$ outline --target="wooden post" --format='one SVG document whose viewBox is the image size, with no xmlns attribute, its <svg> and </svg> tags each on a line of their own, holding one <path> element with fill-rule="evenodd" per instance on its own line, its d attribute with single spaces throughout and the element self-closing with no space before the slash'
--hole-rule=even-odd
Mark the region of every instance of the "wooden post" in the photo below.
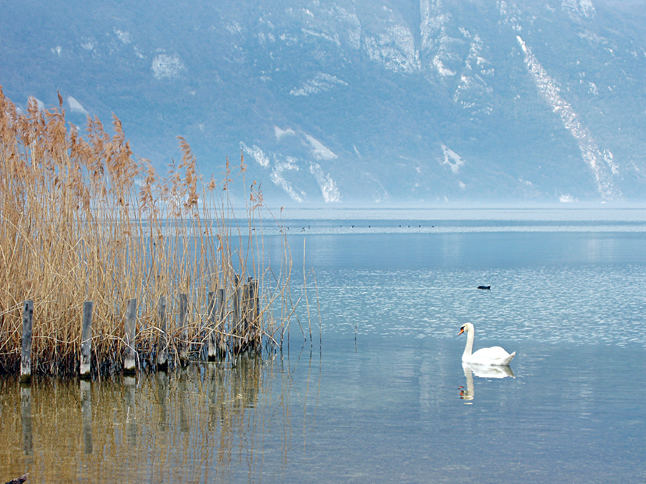
<svg viewBox="0 0 646 484">
<path fill-rule="evenodd" d="M 23 323 L 22 338 L 21 361 L 21 365 L 20 382 L 27 383 L 31 381 L 31 359 L 32 337 L 33 307 L 33 300 L 28 300 L 24 302 L 23 309 Z"/>
<path fill-rule="evenodd" d="M 128 300 L 125 325 L 125 340 L 126 346 L 124 360 L 124 374 L 134 374 L 136 371 L 136 360 L 137 356 L 135 344 L 137 307 L 136 298 Z"/>
<path fill-rule="evenodd" d="M 235 355 L 239 352 L 240 344 L 240 338 L 239 340 L 241 323 L 240 298 L 240 286 L 239 276 L 235 274 L 234 278 L 233 299 L 233 309 L 232 334 L 234 336 L 232 339 L 232 348 Z"/>
<path fill-rule="evenodd" d="M 249 278 L 247 283 L 243 284 L 242 295 L 242 319 L 241 332 L 242 338 L 241 342 L 242 346 L 241 351 L 246 351 L 249 347 L 251 343 L 251 330 L 250 326 L 251 320 L 251 309 L 250 305 L 251 299 L 251 286 L 250 282 L 251 278 Z"/>
<path fill-rule="evenodd" d="M 259 320 L 260 311 L 259 296 L 259 285 L 257 280 L 253 280 L 253 286 L 254 302 L 253 300 L 254 308 L 254 318 L 255 320 Z M 260 327 L 260 325 L 258 322 L 258 327 Z"/>
<path fill-rule="evenodd" d="M 214 361 L 217 357 L 216 334 L 215 332 L 216 306 L 217 301 L 215 296 L 215 292 L 209 291 L 207 300 L 208 306 L 207 327 L 209 332 L 208 341 L 208 348 L 207 353 L 208 361 Z"/>
<path fill-rule="evenodd" d="M 260 350 L 260 338 L 261 334 L 260 330 L 259 311 L 259 306 L 258 283 L 253 278 L 249 278 L 249 325 L 251 326 L 250 343 L 253 349 L 257 351 Z"/>
<path fill-rule="evenodd" d="M 85 301 L 83 308 L 82 330 L 81 347 L 80 378 L 91 378 L 91 344 L 92 334 L 91 325 L 92 321 L 93 301 Z"/>
<path fill-rule="evenodd" d="M 179 296 L 179 324 L 182 329 L 182 336 L 183 340 L 181 344 L 180 359 L 182 362 L 186 362 L 188 360 L 189 350 L 189 345 L 188 340 L 189 336 L 188 331 L 188 327 L 186 323 L 187 319 L 188 307 L 188 298 L 187 294 L 181 293 Z"/>
<path fill-rule="evenodd" d="M 227 346 L 225 336 L 225 328 L 226 308 L 225 289 L 223 288 L 218 288 L 217 293 L 217 300 L 216 302 L 219 309 L 218 317 L 219 335 L 217 353 L 219 358 L 222 359 L 226 357 Z"/>
<path fill-rule="evenodd" d="M 168 343 L 166 319 L 166 296 L 160 296 L 159 305 L 158 309 L 159 313 L 159 329 L 157 351 L 157 368 L 160 370 L 166 370 L 168 367 Z"/>
<path fill-rule="evenodd" d="M 81 408 L 82 414 L 82 429 L 84 445 L 84 450 L 85 454 L 92 454 L 93 449 L 92 438 L 92 416 L 91 393 L 91 383 L 85 380 L 81 380 L 80 383 Z"/>
</svg>

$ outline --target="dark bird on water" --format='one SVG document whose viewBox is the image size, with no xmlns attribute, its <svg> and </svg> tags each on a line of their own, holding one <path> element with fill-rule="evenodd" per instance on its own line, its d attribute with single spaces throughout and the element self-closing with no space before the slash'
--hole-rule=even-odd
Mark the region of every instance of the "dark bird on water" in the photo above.
<svg viewBox="0 0 646 484">
<path fill-rule="evenodd" d="M 476 288 L 482 290 L 490 290 L 491 288 L 491 286 L 489 285 L 480 285 Z"/>
<path fill-rule="evenodd" d="M 20 484 L 24 483 L 27 479 L 27 475 L 29 475 L 27 473 L 19 477 L 6 482 L 6 484 Z"/>
</svg>

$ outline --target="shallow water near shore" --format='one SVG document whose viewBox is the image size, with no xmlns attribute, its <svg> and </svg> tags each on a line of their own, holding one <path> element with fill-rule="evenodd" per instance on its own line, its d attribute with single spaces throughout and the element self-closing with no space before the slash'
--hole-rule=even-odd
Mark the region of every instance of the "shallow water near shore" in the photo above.
<svg viewBox="0 0 646 484">
<path fill-rule="evenodd" d="M 304 308 L 292 323 L 290 345 L 263 361 L 243 358 L 234 365 L 195 363 L 182 370 L 127 378 L 119 376 L 86 382 L 37 377 L 29 387 L 21 387 L 15 378 L 0 379 L 0 482 L 29 472 L 29 482 L 135 482 L 546 482 L 613 482 L 646 480 L 643 450 L 646 446 L 646 343 L 642 330 L 646 308 L 646 223 L 637 211 L 619 219 L 590 216 L 554 216 L 555 225 L 530 215 L 519 220 L 426 220 L 415 225 L 406 220 L 382 220 L 376 230 L 374 219 L 290 221 L 290 235 L 307 226 L 306 232 L 288 236 L 295 264 L 294 282 L 302 280 L 300 263 L 305 245 L 310 321 Z M 518 354 L 510 366 L 514 375 L 487 373 L 462 367 L 460 359 L 465 341 L 456 335 L 460 325 L 469 320 L 476 326 L 476 348 L 498 344 Z M 280 236 L 266 237 L 268 251 L 280 260 Z M 303 340 L 312 325 L 313 343 Z M 433 232 L 431 227 L 444 224 L 445 230 Z M 490 291 L 477 290 L 480 284 L 492 286 Z M 430 230 L 415 230 L 427 222 Z M 344 230 L 328 229 L 343 224 Z"/>
</svg>

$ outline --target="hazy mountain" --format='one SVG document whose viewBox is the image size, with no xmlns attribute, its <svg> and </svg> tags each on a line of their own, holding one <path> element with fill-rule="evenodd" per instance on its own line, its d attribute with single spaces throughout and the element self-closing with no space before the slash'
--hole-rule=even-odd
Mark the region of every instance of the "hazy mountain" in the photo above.
<svg viewBox="0 0 646 484">
<path fill-rule="evenodd" d="M 482 0 L 315 0 L 229 1 L 184 2 L 5 2 L 0 23 L 0 84 L 13 101 L 24 106 L 29 95 L 55 106 L 59 89 L 72 122 L 83 126 L 86 114 L 97 114 L 107 125 L 113 112 L 120 117 L 138 155 L 152 160 L 162 169 L 177 152 L 176 135 L 184 135 L 196 152 L 202 172 L 219 174 L 226 155 L 237 161 L 242 151 L 249 166 L 248 180 L 259 180 L 269 200 L 309 203 L 424 202 L 470 200 L 643 200 L 646 186 L 646 15 L 642 1 L 546 0 L 526 2 Z"/>
</svg>

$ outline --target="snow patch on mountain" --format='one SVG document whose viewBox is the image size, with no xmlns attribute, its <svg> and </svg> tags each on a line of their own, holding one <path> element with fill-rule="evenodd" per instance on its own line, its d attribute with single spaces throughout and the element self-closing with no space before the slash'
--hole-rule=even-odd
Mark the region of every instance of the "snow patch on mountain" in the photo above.
<svg viewBox="0 0 646 484">
<path fill-rule="evenodd" d="M 510 26 L 515 32 L 519 33 L 522 31 L 522 27 L 520 21 L 521 12 L 517 6 L 513 4 L 509 4 L 504 0 L 498 0 L 498 10 L 500 14 L 501 18 L 501 22 Z"/>
<path fill-rule="evenodd" d="M 289 128 L 283 129 L 277 126 L 274 126 L 274 133 L 277 141 L 279 141 L 286 136 L 292 136 L 296 135 L 295 131 L 293 129 Z"/>
<path fill-rule="evenodd" d="M 301 32 L 309 36 L 321 38 L 337 45 L 340 46 L 341 44 L 340 40 L 337 34 L 331 35 L 324 32 L 315 31 L 307 28 L 301 28 Z"/>
<path fill-rule="evenodd" d="M 321 191 L 325 203 L 339 202 L 342 199 L 338 188 L 335 182 L 329 173 L 325 173 L 319 163 L 310 163 L 310 173 L 314 176 Z"/>
<path fill-rule="evenodd" d="M 576 198 L 569 194 L 561 194 L 559 197 L 559 202 L 562 203 L 573 203 L 577 201 Z"/>
<path fill-rule="evenodd" d="M 459 173 L 460 169 L 465 163 L 463 159 L 454 151 L 445 145 L 443 143 L 441 146 L 443 152 L 443 156 L 442 165 L 447 165 L 450 169 L 452 173 L 457 174 Z"/>
<path fill-rule="evenodd" d="M 320 160 L 327 160 L 336 159 L 338 156 L 331 150 L 318 140 L 310 135 L 306 133 L 304 136 L 315 159 Z"/>
<path fill-rule="evenodd" d="M 296 159 L 291 157 L 285 157 L 285 161 L 275 162 L 272 168 L 270 176 L 271 181 L 276 185 L 282 188 L 288 195 L 291 199 L 299 203 L 303 202 L 306 195 L 303 191 L 295 189 L 293 185 L 285 178 L 285 172 L 294 171 L 299 171 Z"/>
<path fill-rule="evenodd" d="M 96 43 L 93 39 L 87 38 L 80 43 L 81 48 L 87 51 L 93 52 L 95 49 Z"/>
<path fill-rule="evenodd" d="M 306 96 L 322 92 L 328 91 L 338 86 L 347 86 L 348 83 L 330 74 L 319 72 L 312 79 L 308 80 L 300 87 L 291 89 L 289 93 L 294 96 Z"/>
<path fill-rule="evenodd" d="M 596 10 L 591 0 L 563 0 L 561 5 L 562 9 L 568 13 L 572 18 L 581 18 L 590 19 L 594 17 L 596 13 Z"/>
<path fill-rule="evenodd" d="M 235 21 L 230 21 L 232 22 L 225 24 L 225 29 L 231 34 L 241 34 L 243 31 L 242 27 L 239 22 Z M 218 28 L 212 25 L 212 29 L 215 30 Z"/>
<path fill-rule="evenodd" d="M 301 32 L 307 36 L 317 39 L 322 39 L 339 47 L 346 43 L 356 50 L 361 48 L 361 23 L 356 13 L 341 6 L 332 4 L 332 2 L 317 2 L 306 8 L 286 8 L 286 13 L 291 16 L 298 22 L 302 23 Z"/>
<path fill-rule="evenodd" d="M 178 55 L 158 54 L 152 60 L 151 68 L 153 72 L 153 76 L 157 79 L 170 79 L 177 78 L 181 72 L 185 69 L 185 67 L 181 59 Z"/>
<path fill-rule="evenodd" d="M 435 56 L 433 59 L 433 65 L 436 69 L 439 74 L 444 77 L 448 77 L 455 76 L 456 72 L 446 67 L 443 63 L 439 56 Z"/>
<path fill-rule="evenodd" d="M 464 44 L 464 39 L 457 36 L 449 35 L 449 26 L 452 22 L 452 18 L 449 12 L 443 10 L 440 0 L 420 0 L 420 54 L 424 71 L 437 73 L 442 78 L 452 78 L 459 74 L 463 60 L 463 56 L 459 54 Z"/>
<path fill-rule="evenodd" d="M 254 145 L 250 147 L 243 142 L 240 142 L 240 148 L 246 153 L 254 159 L 260 166 L 264 167 L 268 167 L 270 163 L 269 158 L 258 145 Z"/>
<path fill-rule="evenodd" d="M 590 132 L 579 119 L 572 106 L 561 96 L 559 88 L 556 83 L 548 74 L 521 37 L 517 35 L 517 41 L 523 51 L 525 64 L 540 93 L 556 114 L 560 117 L 564 127 L 568 130 L 577 143 L 583 159 L 590 168 L 594 176 L 597 185 L 597 189 L 603 199 L 614 199 L 620 195 L 614 184 L 612 176 L 618 173 L 618 168 L 614 160 L 614 156 L 609 150 L 601 149 L 594 140 Z"/>
<path fill-rule="evenodd" d="M 82 114 L 87 116 L 88 114 L 87 110 L 82 106 L 80 102 L 73 97 L 72 96 L 68 96 L 67 98 L 67 102 L 70 107 L 71 111 L 74 112 Z"/>
<path fill-rule="evenodd" d="M 126 45 L 131 43 L 131 39 L 130 34 L 129 32 L 120 30 L 114 27 L 113 31 L 114 33 L 121 42 Z"/>
<path fill-rule="evenodd" d="M 461 32 L 465 38 L 471 40 L 469 51 L 465 60 L 459 83 L 454 92 L 453 101 L 458 104 L 476 114 L 477 113 L 491 114 L 493 111 L 493 103 L 492 99 L 493 89 L 486 81 L 493 79 L 495 70 L 491 63 L 483 56 L 484 44 L 479 35 L 475 34 L 471 34 L 468 30 L 461 28 Z"/>
<path fill-rule="evenodd" d="M 385 68 L 394 72 L 399 72 L 412 73 L 420 70 L 421 65 L 419 53 L 415 47 L 415 41 L 412 33 L 405 25 L 397 24 L 388 27 L 383 31 L 377 34 L 370 35 L 366 35 L 363 41 L 365 50 L 369 58 L 374 61 L 382 64 Z"/>
<path fill-rule="evenodd" d="M 445 25 L 449 20 L 449 16 L 445 13 L 441 13 L 441 6 L 439 0 L 420 0 L 420 35 L 421 49 L 424 53 L 433 51 L 436 41 L 445 30 Z"/>
</svg>

